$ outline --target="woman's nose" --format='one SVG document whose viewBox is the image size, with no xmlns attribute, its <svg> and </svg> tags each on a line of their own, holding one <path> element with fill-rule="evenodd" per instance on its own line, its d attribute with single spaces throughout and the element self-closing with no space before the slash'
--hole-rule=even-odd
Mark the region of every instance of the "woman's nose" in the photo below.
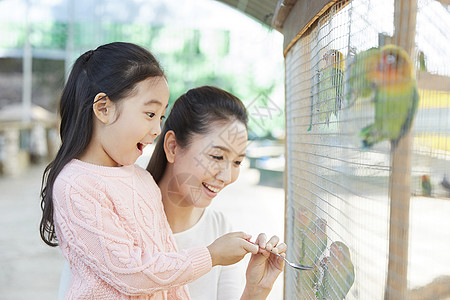
<svg viewBox="0 0 450 300">
<path fill-rule="evenodd" d="M 222 165 L 216 177 L 220 180 L 226 184 L 230 183 L 231 181 L 232 174 L 231 173 L 231 168 L 229 162 L 225 161 Z"/>
</svg>

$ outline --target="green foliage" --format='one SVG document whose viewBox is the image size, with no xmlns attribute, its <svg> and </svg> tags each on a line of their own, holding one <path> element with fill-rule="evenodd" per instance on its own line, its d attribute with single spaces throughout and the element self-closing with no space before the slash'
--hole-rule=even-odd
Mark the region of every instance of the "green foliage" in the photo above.
<svg viewBox="0 0 450 300">
<path fill-rule="evenodd" d="M 25 24 L 21 23 L 18 24 L 9 22 L 0 22 L 0 48 L 10 49 L 17 48 L 22 48 L 24 44 L 25 38 Z"/>
<path fill-rule="evenodd" d="M 40 22 L 42 23 L 35 24 L 32 28 L 30 36 L 30 40 L 34 48 L 43 49 L 53 49 L 64 50 L 66 45 L 67 31 L 67 24 L 63 23 L 51 22 Z"/>
<path fill-rule="evenodd" d="M 243 63 L 240 53 L 232 52 L 233 45 L 243 42 L 228 30 L 212 29 L 208 28 L 200 29 L 181 28 L 158 26 L 151 26 L 147 24 L 139 24 L 103 22 L 94 21 L 69 24 L 48 21 L 32 23 L 30 34 L 30 41 L 34 52 L 45 50 L 59 51 L 59 60 L 67 47 L 67 42 L 71 43 L 70 47 L 74 51 L 70 54 L 74 62 L 78 55 L 89 49 L 94 49 L 99 45 L 115 41 L 123 41 L 136 43 L 152 51 L 161 63 L 166 73 L 170 89 L 170 96 L 169 105 L 173 103 L 179 96 L 191 88 L 204 85 L 212 85 L 217 86 L 238 96 L 246 105 L 253 104 L 265 108 L 277 99 L 271 99 L 275 90 L 284 84 L 282 74 L 264 73 L 253 71 L 259 64 L 252 59 Z M 0 21 L 0 48 L 22 50 L 26 36 L 24 24 L 6 23 Z M 261 120 L 250 118 L 250 131 L 259 138 L 270 136 L 273 129 L 284 130 L 284 122 L 283 105 L 277 105 L 281 107 L 277 116 Z M 72 32 L 72 37 L 69 41 L 69 32 Z"/>
</svg>

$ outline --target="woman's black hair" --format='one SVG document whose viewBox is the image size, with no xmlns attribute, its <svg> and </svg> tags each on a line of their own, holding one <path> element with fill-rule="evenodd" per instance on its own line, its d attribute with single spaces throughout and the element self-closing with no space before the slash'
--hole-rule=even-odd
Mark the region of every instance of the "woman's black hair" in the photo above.
<svg viewBox="0 0 450 300">
<path fill-rule="evenodd" d="M 42 180 L 41 193 L 41 201 L 42 217 L 40 225 L 40 235 L 44 242 L 51 246 L 57 246 L 53 216 L 53 201 L 52 192 L 55 179 L 67 163 L 83 154 L 91 140 L 93 132 L 93 99 L 99 93 L 105 93 L 111 101 L 118 103 L 122 99 L 130 95 L 137 84 L 146 79 L 153 77 L 165 77 L 164 73 L 158 62 L 150 52 L 135 44 L 119 42 L 101 45 L 95 50 L 89 50 L 78 58 L 74 64 L 60 98 L 59 109 L 61 120 L 60 128 L 61 146 L 54 159 L 45 169 Z"/>
<path fill-rule="evenodd" d="M 168 117 L 165 122 L 162 132 L 157 142 L 149 163 L 147 169 L 158 184 L 164 174 L 167 163 L 167 159 L 164 149 L 164 139 L 167 132 L 172 130 L 175 134 L 177 142 L 183 149 L 189 145 L 194 134 L 205 134 L 211 131 L 214 123 L 235 120 L 241 121 L 247 128 L 248 117 L 246 109 L 241 100 L 232 94 L 216 87 L 210 86 L 204 86 L 192 89 L 179 97 L 174 103 Z"/>
</svg>

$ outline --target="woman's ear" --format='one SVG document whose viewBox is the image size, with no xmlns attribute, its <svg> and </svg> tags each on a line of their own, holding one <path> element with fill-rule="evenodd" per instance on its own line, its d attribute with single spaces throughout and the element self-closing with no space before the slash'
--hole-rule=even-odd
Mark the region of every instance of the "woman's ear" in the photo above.
<svg viewBox="0 0 450 300">
<path fill-rule="evenodd" d="M 94 114 L 100 122 L 106 124 L 110 123 L 113 114 L 113 110 L 114 104 L 106 95 L 105 93 L 99 93 L 94 97 L 93 106 L 93 110 Z"/>
<path fill-rule="evenodd" d="M 175 157 L 177 152 L 177 144 L 176 137 L 174 131 L 171 130 L 167 132 L 166 133 L 164 137 L 164 150 L 167 160 L 169 163 L 173 163 L 175 161 Z"/>
</svg>

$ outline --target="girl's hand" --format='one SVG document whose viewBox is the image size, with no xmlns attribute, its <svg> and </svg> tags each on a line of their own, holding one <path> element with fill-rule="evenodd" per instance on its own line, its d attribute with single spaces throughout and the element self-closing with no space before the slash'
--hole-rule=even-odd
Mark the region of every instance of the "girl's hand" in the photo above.
<svg viewBox="0 0 450 300">
<path fill-rule="evenodd" d="M 283 259 L 265 250 L 266 249 L 279 253 L 284 256 L 287 247 L 285 243 L 279 243 L 279 238 L 276 236 L 271 237 L 267 243 L 266 240 L 266 235 L 262 232 L 256 240 L 254 244 L 259 245 L 260 249 L 258 253 L 251 256 L 247 269 L 246 276 L 246 280 L 247 280 L 244 292 L 241 299 L 251 299 L 253 300 L 266 299 L 272 288 L 275 281 L 284 268 L 285 263 Z"/>
<path fill-rule="evenodd" d="M 230 265 L 236 263 L 242 259 L 246 254 L 250 252 L 254 254 L 258 254 L 258 246 L 248 241 L 252 236 L 242 232 L 232 232 L 224 235 L 216 239 L 212 244 L 207 247 L 210 253 L 212 260 L 212 266 L 219 265 Z"/>
</svg>

